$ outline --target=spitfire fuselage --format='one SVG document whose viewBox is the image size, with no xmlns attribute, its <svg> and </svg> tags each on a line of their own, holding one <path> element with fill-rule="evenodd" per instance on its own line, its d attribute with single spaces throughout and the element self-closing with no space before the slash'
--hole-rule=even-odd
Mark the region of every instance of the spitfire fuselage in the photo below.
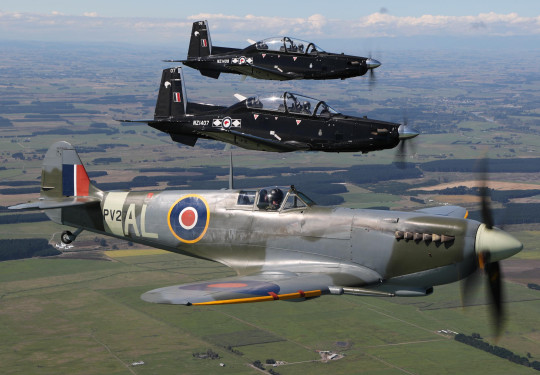
<svg viewBox="0 0 540 375">
<path fill-rule="evenodd" d="M 480 222 L 413 212 L 403 212 L 311 206 L 283 208 L 276 210 L 261 209 L 254 202 L 246 204 L 239 197 L 247 191 L 218 191 L 107 192 L 99 205 L 83 207 L 70 207 L 47 211 L 48 215 L 57 222 L 179 253 L 215 261 L 231 267 L 240 275 L 278 268 L 283 271 L 306 272 L 319 272 L 331 274 L 333 285 L 356 286 L 375 286 L 380 290 L 402 290 L 406 293 L 425 295 L 431 286 L 448 283 L 467 276 L 475 267 L 475 236 Z"/>
</svg>

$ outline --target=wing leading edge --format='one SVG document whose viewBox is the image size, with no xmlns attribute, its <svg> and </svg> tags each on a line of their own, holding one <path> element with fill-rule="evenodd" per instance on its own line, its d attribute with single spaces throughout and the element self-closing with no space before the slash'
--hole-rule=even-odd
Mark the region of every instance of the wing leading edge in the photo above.
<svg viewBox="0 0 540 375">
<path fill-rule="evenodd" d="M 229 69 L 244 75 L 253 77 L 258 79 L 269 80 L 285 80 L 302 79 L 303 75 L 298 74 L 290 72 L 286 73 L 276 70 L 265 68 L 258 66 L 248 64 L 242 65 L 237 65 L 229 64 L 225 66 Z"/>
<path fill-rule="evenodd" d="M 303 299 L 318 297 L 329 292 L 328 285 L 332 285 L 331 276 L 324 274 L 314 274 L 300 275 L 289 272 L 270 272 L 238 277 L 233 277 L 221 279 L 166 287 L 152 290 L 143 294 L 141 298 L 147 302 L 169 304 L 198 305 L 234 304 L 280 300 Z"/>
<path fill-rule="evenodd" d="M 285 142 L 275 141 L 241 132 L 230 130 L 226 132 L 217 132 L 199 131 L 198 133 L 215 140 L 235 144 L 241 144 L 241 148 L 264 151 L 283 152 L 287 152 L 303 150 L 309 150 L 310 146 L 304 143 L 296 142 Z"/>
</svg>

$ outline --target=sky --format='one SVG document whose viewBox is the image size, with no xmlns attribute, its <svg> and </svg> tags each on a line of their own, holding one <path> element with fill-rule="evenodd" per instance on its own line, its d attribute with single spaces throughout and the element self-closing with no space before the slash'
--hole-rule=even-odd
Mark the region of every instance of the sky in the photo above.
<svg viewBox="0 0 540 375">
<path fill-rule="evenodd" d="M 401 40 L 411 40 L 417 43 L 428 40 L 437 45 L 437 41 L 455 37 L 468 43 L 474 39 L 480 48 L 483 44 L 477 41 L 487 38 L 503 39 L 522 38 L 528 42 L 540 41 L 540 0 L 443 1 L 425 0 L 345 1 L 289 1 L 277 0 L 269 2 L 241 1 L 154 0 L 150 1 L 104 0 L 83 1 L 71 0 L 1 0 L 0 5 L 0 40 L 18 40 L 60 42 L 116 42 L 134 44 L 187 44 L 192 22 L 205 19 L 209 21 L 213 44 L 235 47 L 245 47 L 247 38 L 257 40 L 272 36 L 287 35 L 316 42 L 324 48 L 330 50 L 326 41 L 384 38 L 395 41 L 398 46 Z"/>
</svg>

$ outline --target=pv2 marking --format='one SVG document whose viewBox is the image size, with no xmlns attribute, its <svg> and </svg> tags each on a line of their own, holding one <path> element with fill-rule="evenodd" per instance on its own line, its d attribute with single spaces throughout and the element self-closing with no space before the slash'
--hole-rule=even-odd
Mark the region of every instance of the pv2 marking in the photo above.
<svg viewBox="0 0 540 375">
<path fill-rule="evenodd" d="M 110 210 L 106 208 L 103 211 L 103 215 L 106 221 L 107 219 L 107 217 L 110 216 L 112 221 L 121 221 L 122 213 L 122 211 L 120 210 Z"/>
<path fill-rule="evenodd" d="M 147 231 L 146 222 L 146 217 L 147 203 L 140 204 L 132 203 L 124 210 L 124 205 L 128 196 L 129 192 L 109 192 L 104 201 L 102 212 L 106 231 L 119 236 L 151 238 L 155 239 L 159 238 L 158 233 L 154 233 Z"/>
</svg>

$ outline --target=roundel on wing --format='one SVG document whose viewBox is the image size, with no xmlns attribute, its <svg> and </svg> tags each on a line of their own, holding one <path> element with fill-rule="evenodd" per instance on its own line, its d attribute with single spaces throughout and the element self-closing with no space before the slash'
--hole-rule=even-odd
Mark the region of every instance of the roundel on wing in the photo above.
<svg viewBox="0 0 540 375">
<path fill-rule="evenodd" d="M 171 207 L 168 214 L 168 220 L 169 228 L 174 236 L 181 241 L 187 243 L 194 243 L 203 238 L 207 230 L 210 218 L 210 211 L 207 203 L 202 196 L 193 194 L 184 196 L 175 202 Z"/>
</svg>

